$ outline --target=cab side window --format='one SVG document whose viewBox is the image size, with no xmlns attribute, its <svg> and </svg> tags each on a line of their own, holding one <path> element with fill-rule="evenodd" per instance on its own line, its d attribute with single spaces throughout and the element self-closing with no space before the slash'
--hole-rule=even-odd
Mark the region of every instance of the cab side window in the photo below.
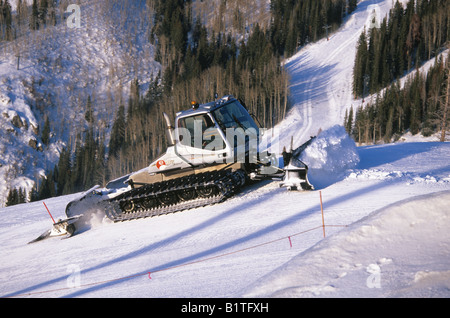
<svg viewBox="0 0 450 318">
<path fill-rule="evenodd" d="M 200 115 L 189 117 L 179 119 L 178 125 L 179 131 L 179 139 L 181 144 L 185 146 L 203 149 L 214 150 L 218 150 L 224 148 L 223 142 L 221 137 L 212 120 L 207 114 Z M 213 142 L 217 143 L 217 145 L 212 145 Z M 222 142 L 218 143 L 216 142 L 220 140 Z"/>
</svg>

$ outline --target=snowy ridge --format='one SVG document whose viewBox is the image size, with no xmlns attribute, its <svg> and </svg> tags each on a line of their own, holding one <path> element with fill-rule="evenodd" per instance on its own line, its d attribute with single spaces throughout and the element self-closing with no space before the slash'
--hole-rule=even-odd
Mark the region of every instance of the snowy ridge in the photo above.
<svg viewBox="0 0 450 318">
<path fill-rule="evenodd" d="M 423 176 L 419 175 L 421 174 L 407 173 L 400 171 L 384 171 L 376 169 L 364 169 L 362 170 L 358 170 L 350 173 L 347 178 L 348 180 L 353 179 L 360 179 L 383 180 L 393 180 L 397 178 L 401 178 L 405 182 L 408 184 L 419 183 L 428 183 L 426 184 L 437 183 L 444 184 L 450 182 L 450 177 L 437 178 L 428 174 Z"/>
</svg>

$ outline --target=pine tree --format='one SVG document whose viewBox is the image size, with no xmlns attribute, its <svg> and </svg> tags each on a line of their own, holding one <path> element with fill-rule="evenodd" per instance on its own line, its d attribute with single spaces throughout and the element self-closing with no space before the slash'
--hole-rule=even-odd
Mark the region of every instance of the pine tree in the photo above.
<svg viewBox="0 0 450 318">
<path fill-rule="evenodd" d="M 4 4 L 0 2 L 1 15 L 0 20 L 1 21 L 3 25 L 0 25 L 4 34 L 4 40 L 9 41 L 13 40 L 12 23 L 11 4 L 10 6 L 9 0 L 5 0 Z"/>
<path fill-rule="evenodd" d="M 404 76 L 405 72 L 409 71 L 414 67 L 418 67 L 425 61 L 437 55 L 449 40 L 450 32 L 450 17 L 449 2 L 441 0 L 421 1 L 410 0 L 406 4 L 406 8 L 397 0 L 389 13 L 389 19 L 384 19 L 379 30 L 373 28 L 369 34 L 370 76 L 370 92 L 373 93 L 389 85 L 398 78 Z M 354 85 L 363 85 L 359 83 Z"/>
<path fill-rule="evenodd" d="M 126 124 L 125 115 L 125 110 L 123 104 L 120 104 L 112 129 L 111 134 L 109 145 L 109 157 L 116 156 L 123 145 L 125 138 L 125 128 Z"/>
<path fill-rule="evenodd" d="M 354 135 L 355 139 L 356 142 L 361 143 L 362 141 L 363 132 L 364 122 L 364 110 L 362 105 L 357 108 L 355 118 L 355 131 Z"/>
<path fill-rule="evenodd" d="M 417 72 L 413 82 L 413 87 L 411 92 L 412 94 L 412 99 L 410 117 L 410 128 L 411 132 L 413 135 L 417 134 L 420 130 L 421 120 L 422 122 L 421 111 L 421 101 L 420 90 L 419 88 L 421 84 L 421 77 L 419 73 L 420 72 Z"/>
<path fill-rule="evenodd" d="M 349 113 L 348 118 L 346 124 L 346 130 L 349 135 L 351 135 L 353 130 L 353 118 L 354 114 L 353 113 L 353 107 L 351 107 Z"/>
<path fill-rule="evenodd" d="M 91 96 L 89 94 L 86 105 L 85 119 L 89 124 L 93 124 L 94 120 L 94 118 L 92 106 Z"/>
<path fill-rule="evenodd" d="M 25 14 L 27 9 L 26 4 L 26 2 L 24 5 L 24 0 L 19 0 L 17 1 L 16 12 L 17 18 L 17 22 L 19 26 L 22 25 L 24 18 L 24 14 Z"/>
<path fill-rule="evenodd" d="M 56 180 L 56 195 L 58 196 L 71 193 L 70 187 L 71 169 L 70 151 L 68 148 L 64 148 L 61 153 L 58 164 L 56 168 L 58 174 Z"/>
<path fill-rule="evenodd" d="M 55 184 L 53 176 L 53 171 L 51 171 L 46 174 L 46 176 L 42 177 L 38 195 L 39 200 L 42 200 L 50 198 L 55 196 L 56 192 Z"/>
<path fill-rule="evenodd" d="M 367 77 L 366 71 L 368 67 L 368 54 L 367 39 L 365 29 L 361 34 L 358 41 L 355 62 L 353 72 L 353 92 L 356 98 L 362 96 L 365 92 L 365 81 Z"/>
<path fill-rule="evenodd" d="M 83 189 L 85 188 L 92 187 L 94 184 L 96 169 L 95 163 L 96 163 L 97 144 L 95 139 L 92 124 L 87 131 L 84 140 L 84 147 L 83 170 L 83 176 L 81 185 Z"/>
<path fill-rule="evenodd" d="M 47 20 L 48 6 L 48 0 L 39 0 L 38 12 L 38 16 L 40 24 L 41 25 L 46 25 Z"/>
<path fill-rule="evenodd" d="M 29 193 L 29 202 L 34 202 L 39 200 L 39 196 L 37 188 L 38 186 L 36 182 L 33 186 L 33 187 Z"/>
<path fill-rule="evenodd" d="M 45 122 L 42 132 L 41 136 L 42 142 L 46 145 L 48 145 L 50 141 L 50 125 L 49 118 L 47 115 Z"/>
<path fill-rule="evenodd" d="M 85 163 L 83 162 L 84 156 L 84 148 L 82 145 L 81 136 L 78 134 L 74 151 L 74 155 L 72 167 L 71 172 L 70 187 L 73 192 L 81 191 L 83 187 L 82 183 L 83 173 L 83 166 Z"/>
<path fill-rule="evenodd" d="M 348 108 L 347 110 L 346 108 L 345 113 L 343 124 L 343 128 L 344 126 L 348 134 L 347 128 L 348 116 Z"/>
<path fill-rule="evenodd" d="M 384 137 L 384 141 L 386 142 L 390 142 L 393 132 L 394 111 L 394 108 L 390 107 L 388 113 L 389 111 L 389 114 L 385 129 Z"/>
<path fill-rule="evenodd" d="M 10 189 L 10 190 L 8 193 L 6 204 L 7 208 L 9 206 L 17 205 L 19 202 L 19 197 L 18 192 L 16 188 L 12 188 L 14 189 Z"/>
<path fill-rule="evenodd" d="M 32 9 L 30 19 L 30 29 L 33 30 L 38 30 L 39 28 L 39 11 L 38 7 L 37 0 L 33 0 L 32 7 Z"/>
<path fill-rule="evenodd" d="M 105 146 L 104 137 L 102 137 L 99 142 L 96 158 L 95 156 L 95 163 L 94 180 L 93 184 L 96 184 L 105 185 L 106 181 L 106 175 L 107 177 L 106 170 L 106 166 L 105 159 L 106 151 Z"/>
<path fill-rule="evenodd" d="M 21 187 L 20 187 L 18 191 L 18 204 L 26 203 L 27 193 L 26 195 L 26 190 Z"/>
</svg>

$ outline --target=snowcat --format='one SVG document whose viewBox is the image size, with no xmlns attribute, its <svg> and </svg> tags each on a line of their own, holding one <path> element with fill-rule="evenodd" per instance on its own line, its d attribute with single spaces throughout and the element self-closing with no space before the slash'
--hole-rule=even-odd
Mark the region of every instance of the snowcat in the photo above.
<svg viewBox="0 0 450 318">
<path fill-rule="evenodd" d="M 177 113 L 174 126 L 167 114 L 163 113 L 167 126 L 168 147 L 165 153 L 143 169 L 109 182 L 105 188 L 95 187 L 82 194 L 80 198 L 69 203 L 66 208 L 67 219 L 56 222 L 51 229 L 32 242 L 38 241 L 51 236 L 62 235 L 69 237 L 75 233 L 77 225 L 89 210 L 98 209 L 103 210 L 108 218 L 116 222 L 156 216 L 219 203 L 232 196 L 250 180 L 272 179 L 281 181 L 280 186 L 286 187 L 290 190 L 309 190 L 313 189 L 307 178 L 308 166 L 298 159 L 301 153 L 313 139 L 308 141 L 297 149 L 283 152 L 283 157 L 279 159 L 268 151 L 259 149 L 262 132 L 246 108 L 244 103 L 229 95 L 205 104 L 191 103 L 191 109 Z"/>
</svg>

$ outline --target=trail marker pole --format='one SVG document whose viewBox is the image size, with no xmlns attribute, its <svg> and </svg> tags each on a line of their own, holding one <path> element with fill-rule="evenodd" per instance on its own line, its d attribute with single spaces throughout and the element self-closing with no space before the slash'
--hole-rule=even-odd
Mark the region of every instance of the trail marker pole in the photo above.
<svg viewBox="0 0 450 318">
<path fill-rule="evenodd" d="M 329 42 L 329 37 L 328 30 L 332 27 L 327 24 L 324 26 L 323 27 L 326 31 L 327 42 L 328 40 Z"/>
<path fill-rule="evenodd" d="M 48 208 L 45 203 L 44 201 L 43 203 L 45 207 L 53 222 L 54 225 L 56 223 Z"/>
<path fill-rule="evenodd" d="M 322 220 L 323 234 L 324 238 L 326 237 L 325 232 L 324 214 L 323 210 L 322 195 L 321 191 L 319 191 L 320 197 L 321 212 L 322 216 Z"/>
</svg>

